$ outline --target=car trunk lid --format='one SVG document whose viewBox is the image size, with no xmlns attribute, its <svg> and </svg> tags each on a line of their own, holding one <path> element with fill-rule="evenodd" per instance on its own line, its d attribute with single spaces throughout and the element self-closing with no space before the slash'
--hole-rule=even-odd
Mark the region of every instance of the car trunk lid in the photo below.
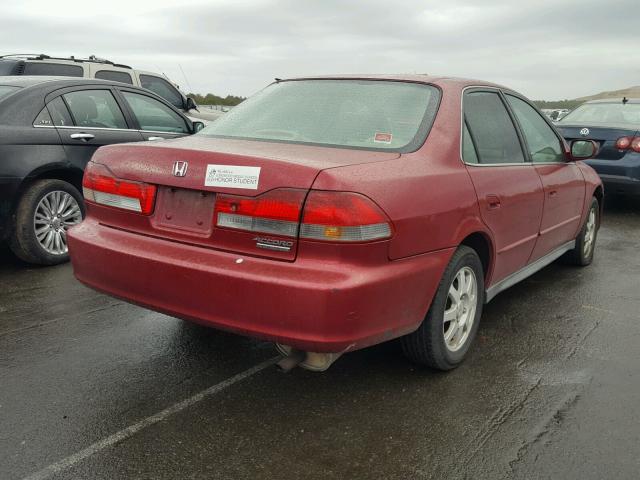
<svg viewBox="0 0 640 480">
<path fill-rule="evenodd" d="M 601 125 L 573 124 L 569 124 L 565 125 L 561 123 L 556 124 L 557 128 L 567 141 L 582 139 L 583 140 L 593 140 L 597 142 L 599 146 L 599 150 L 596 158 L 604 160 L 620 160 L 626 153 L 626 151 L 617 149 L 616 142 L 619 138 L 628 136 L 632 137 L 638 135 L 638 129 L 629 126 L 624 124 L 618 125 L 609 125 L 605 126 Z"/>
<path fill-rule="evenodd" d="M 115 177 L 150 184 L 157 186 L 154 212 L 149 216 L 113 209 L 100 209 L 97 214 L 102 224 L 140 233 L 212 248 L 285 260 L 294 260 L 297 249 L 297 238 L 235 230 L 215 226 L 214 209 L 217 195 L 230 195 L 253 198 L 276 189 L 292 189 L 308 192 L 320 171 L 328 168 L 387 160 L 400 157 L 398 153 L 320 147 L 282 143 L 192 137 L 153 143 L 122 144 L 110 146 L 97 151 L 92 160 L 107 167 Z M 263 249 L 265 242 L 282 248 Z"/>
</svg>

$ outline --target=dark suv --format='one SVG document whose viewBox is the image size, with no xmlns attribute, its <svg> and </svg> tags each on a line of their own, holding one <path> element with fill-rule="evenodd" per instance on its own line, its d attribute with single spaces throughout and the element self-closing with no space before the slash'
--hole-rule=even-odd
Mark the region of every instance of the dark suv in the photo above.
<svg viewBox="0 0 640 480">
<path fill-rule="evenodd" d="M 165 100 L 147 90 L 116 82 L 36 76 L 0 77 L 0 240 L 8 240 L 11 248 L 16 255 L 27 262 L 39 264 L 56 264 L 68 260 L 66 232 L 69 227 L 81 221 L 84 215 L 84 207 L 82 195 L 82 177 L 85 166 L 98 147 L 115 143 L 170 139 L 190 134 L 203 127 L 202 122 L 192 122 Z"/>
</svg>

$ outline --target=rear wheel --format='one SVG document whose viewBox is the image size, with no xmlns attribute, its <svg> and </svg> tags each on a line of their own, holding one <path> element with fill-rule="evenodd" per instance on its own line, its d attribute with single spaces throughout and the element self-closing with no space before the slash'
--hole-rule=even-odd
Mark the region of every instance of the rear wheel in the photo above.
<svg viewBox="0 0 640 480">
<path fill-rule="evenodd" d="M 586 266 L 592 263 L 594 255 L 595 247 L 600 220 L 599 216 L 600 212 L 599 203 L 597 199 L 593 198 L 584 224 L 576 240 L 576 244 L 573 250 L 569 251 L 567 255 L 567 260 L 574 265 L 582 266 Z"/>
<path fill-rule="evenodd" d="M 406 356 L 416 363 L 440 370 L 451 370 L 462 362 L 476 334 L 478 327 L 484 301 L 484 280 L 482 264 L 476 252 L 469 247 L 461 246 L 454 254 L 444 273 L 429 311 L 418 330 L 402 338 L 402 347 Z"/>
<path fill-rule="evenodd" d="M 44 265 L 51 265 L 66 262 L 68 258 L 68 251 L 66 233 L 70 227 L 81 222 L 84 216 L 84 205 L 81 195 L 74 186 L 62 180 L 48 179 L 35 181 L 24 193 L 19 201 L 14 218 L 9 243 L 14 254 L 26 262 Z"/>
</svg>

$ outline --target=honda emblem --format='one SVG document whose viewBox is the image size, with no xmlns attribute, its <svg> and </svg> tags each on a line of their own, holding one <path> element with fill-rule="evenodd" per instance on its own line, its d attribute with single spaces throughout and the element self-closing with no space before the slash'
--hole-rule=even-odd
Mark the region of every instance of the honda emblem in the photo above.
<svg viewBox="0 0 640 480">
<path fill-rule="evenodd" d="M 173 166 L 173 175 L 177 177 L 185 177 L 187 172 L 188 166 L 188 162 L 184 161 L 176 161 Z"/>
</svg>

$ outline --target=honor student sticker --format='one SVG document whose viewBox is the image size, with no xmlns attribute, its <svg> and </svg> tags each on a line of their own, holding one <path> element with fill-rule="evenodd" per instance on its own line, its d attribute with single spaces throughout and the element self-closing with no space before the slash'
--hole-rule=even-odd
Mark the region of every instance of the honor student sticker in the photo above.
<svg viewBox="0 0 640 480">
<path fill-rule="evenodd" d="M 261 167 L 240 166 L 220 165 L 215 165 L 209 164 L 207 167 L 204 185 L 210 187 L 240 188 L 247 189 L 258 189 L 259 179 Z"/>
</svg>

